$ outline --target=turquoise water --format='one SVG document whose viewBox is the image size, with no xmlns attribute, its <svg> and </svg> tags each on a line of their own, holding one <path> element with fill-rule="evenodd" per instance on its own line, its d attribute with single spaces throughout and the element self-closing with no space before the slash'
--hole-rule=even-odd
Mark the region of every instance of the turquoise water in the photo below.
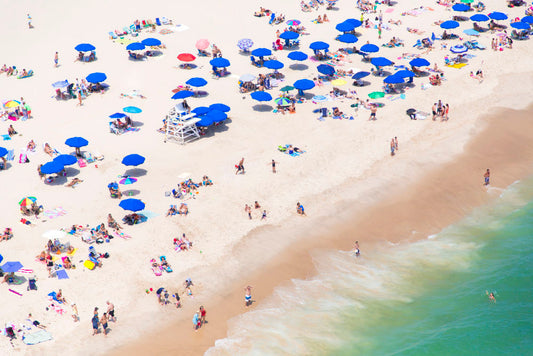
<svg viewBox="0 0 533 356">
<path fill-rule="evenodd" d="M 208 351 L 208 355 L 475 355 L 483 354 L 506 355 L 533 355 L 533 246 L 530 239 L 533 234 L 533 179 L 510 186 L 493 205 L 481 208 L 462 221 L 425 240 L 412 243 L 388 244 L 371 251 L 362 250 L 362 256 L 358 258 L 349 253 L 341 251 L 320 252 L 313 257 L 318 270 L 317 276 L 309 280 L 293 280 L 290 286 L 277 288 L 273 296 L 254 310 L 231 320 L 228 338 L 217 341 L 214 347 Z M 496 296 L 496 304 L 489 301 L 485 291 L 493 291 Z"/>
</svg>

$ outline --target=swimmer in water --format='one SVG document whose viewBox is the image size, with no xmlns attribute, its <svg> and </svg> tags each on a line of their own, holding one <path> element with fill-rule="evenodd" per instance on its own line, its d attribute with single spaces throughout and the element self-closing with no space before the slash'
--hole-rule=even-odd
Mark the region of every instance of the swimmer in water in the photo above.
<svg viewBox="0 0 533 356">
<path fill-rule="evenodd" d="M 490 292 L 490 294 L 487 290 L 486 292 L 487 296 L 488 296 L 490 301 L 496 303 L 496 299 L 493 292 Z"/>
<path fill-rule="evenodd" d="M 354 251 L 355 255 L 358 256 L 360 255 L 360 251 L 358 241 L 355 242 Z"/>
</svg>

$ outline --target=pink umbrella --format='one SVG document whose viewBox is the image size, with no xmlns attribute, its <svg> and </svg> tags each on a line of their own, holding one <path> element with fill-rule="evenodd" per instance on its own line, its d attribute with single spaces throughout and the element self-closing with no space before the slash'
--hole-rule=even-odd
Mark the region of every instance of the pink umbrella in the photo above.
<svg viewBox="0 0 533 356">
<path fill-rule="evenodd" d="M 196 48 L 200 50 L 206 50 L 209 45 L 209 41 L 206 39 L 201 39 L 196 42 Z"/>
</svg>

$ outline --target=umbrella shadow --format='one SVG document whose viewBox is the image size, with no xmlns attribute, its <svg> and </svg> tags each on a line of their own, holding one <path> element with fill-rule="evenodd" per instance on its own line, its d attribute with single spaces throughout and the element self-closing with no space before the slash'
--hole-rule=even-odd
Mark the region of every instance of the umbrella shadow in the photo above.
<svg viewBox="0 0 533 356">
<path fill-rule="evenodd" d="M 144 123 L 140 121 L 132 121 L 133 125 L 133 127 L 140 127 L 144 126 Z"/>
<path fill-rule="evenodd" d="M 181 64 L 180 63 L 179 68 L 183 69 L 187 69 L 188 70 L 197 68 L 197 65 L 196 64 L 188 63 L 186 64 Z"/>
<path fill-rule="evenodd" d="M 68 178 L 69 177 L 70 177 L 78 175 L 80 172 L 80 170 L 76 168 L 72 167 L 66 167 L 65 170 Z"/>
<path fill-rule="evenodd" d="M 127 58 L 131 61 L 137 62 L 141 62 L 146 60 L 146 57 L 145 56 L 137 58 L 134 58 L 130 56 Z"/>
<path fill-rule="evenodd" d="M 310 67 L 305 64 L 292 64 L 288 66 L 290 67 L 288 68 L 295 70 L 305 70 L 310 69 L 308 68 Z"/>
<path fill-rule="evenodd" d="M 417 77 L 427 77 L 431 74 L 427 71 L 422 71 L 418 73 Z"/>
<path fill-rule="evenodd" d="M 380 72 L 376 71 L 372 71 L 372 75 L 376 77 L 386 77 L 391 75 L 392 73 L 388 71 L 382 71 Z"/>
<path fill-rule="evenodd" d="M 271 105 L 263 104 L 258 104 L 253 106 L 254 111 L 263 112 L 269 112 L 273 110 L 273 108 Z"/>
<path fill-rule="evenodd" d="M 209 93 L 207 91 L 203 91 L 197 90 L 199 91 L 195 91 L 195 93 L 194 97 L 200 98 L 209 96 Z"/>
<path fill-rule="evenodd" d="M 122 192 L 123 196 L 129 197 L 134 196 L 136 196 L 140 194 L 140 190 L 134 189 L 127 189 L 129 190 L 125 190 Z"/>
<path fill-rule="evenodd" d="M 303 96 L 301 95 L 297 95 L 298 97 L 302 97 L 306 99 L 307 100 L 308 100 L 312 99 L 315 95 L 311 93 L 305 92 Z"/>
<path fill-rule="evenodd" d="M 251 52 L 250 51 L 246 51 L 240 50 L 239 53 L 242 56 L 248 57 L 251 56 Z"/>
<path fill-rule="evenodd" d="M 156 51 L 151 50 L 151 55 L 149 56 L 147 54 L 147 57 L 156 57 L 163 55 L 163 52 L 159 50 L 154 50 Z"/>
<path fill-rule="evenodd" d="M 367 86 L 371 84 L 371 82 L 364 80 L 359 80 L 359 85 L 358 84 L 357 85 L 358 81 L 354 80 L 354 82 L 352 84 L 353 86 L 358 87 L 362 87 Z"/>
<path fill-rule="evenodd" d="M 57 176 L 55 177 L 54 177 L 52 182 L 48 183 L 44 183 L 47 185 L 53 186 L 64 185 L 68 181 L 67 177 L 61 176 Z"/>
<path fill-rule="evenodd" d="M 137 177 L 144 176 L 147 174 L 147 170 L 142 168 L 133 168 L 126 170 L 124 174 L 125 175 L 133 177 Z"/>
</svg>

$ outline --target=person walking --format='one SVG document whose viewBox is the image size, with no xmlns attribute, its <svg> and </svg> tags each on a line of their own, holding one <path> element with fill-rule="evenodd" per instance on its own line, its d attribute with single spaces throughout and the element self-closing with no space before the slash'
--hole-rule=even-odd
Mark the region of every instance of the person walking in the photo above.
<svg viewBox="0 0 533 356">
<path fill-rule="evenodd" d="M 247 204 L 245 204 L 244 212 L 245 211 L 247 213 L 250 220 L 252 219 L 251 211 L 251 207 Z"/>
<path fill-rule="evenodd" d="M 490 184 L 490 171 L 491 170 L 487 169 L 484 175 L 484 185 L 486 186 Z"/>
<path fill-rule="evenodd" d="M 59 58 L 57 50 L 55 53 L 54 59 L 54 63 L 56 68 L 60 65 L 58 65 Z"/>
<path fill-rule="evenodd" d="M 108 307 L 107 309 L 107 313 L 109 317 L 109 321 L 117 322 L 116 321 L 116 319 L 114 309 L 114 304 L 110 303 L 112 302 L 107 301 L 106 303 Z"/>
<path fill-rule="evenodd" d="M 207 313 L 204 307 L 202 306 L 201 305 L 199 309 L 200 313 L 200 317 L 201 325 L 203 325 L 207 323 L 206 318 L 206 313 Z"/>
<path fill-rule="evenodd" d="M 248 285 L 249 286 L 245 287 L 245 307 L 247 307 L 248 308 L 251 304 L 252 306 L 252 297 L 251 293 L 252 287 Z"/>
<path fill-rule="evenodd" d="M 236 166 L 237 169 L 235 174 L 239 174 L 240 173 L 244 174 L 245 173 L 244 164 L 244 158 L 241 158 L 241 159 L 237 165 Z"/>
<path fill-rule="evenodd" d="M 391 156 L 394 156 L 395 154 L 395 146 L 394 139 L 395 138 L 391 139 L 390 146 Z"/>
<path fill-rule="evenodd" d="M 276 168 L 276 163 L 277 163 L 273 158 L 271 163 L 272 167 L 272 171 L 273 173 L 277 173 Z"/>
<path fill-rule="evenodd" d="M 193 325 L 193 329 L 196 331 L 194 332 L 198 331 L 198 330 L 200 319 L 198 311 L 194 314 L 192 321 Z"/>
<path fill-rule="evenodd" d="M 104 336 L 107 336 L 108 330 L 108 320 L 107 313 L 103 313 L 103 314 L 100 320 L 100 323 L 102 326 L 104 334 Z"/>
<path fill-rule="evenodd" d="M 98 333 L 99 325 L 100 320 L 99 319 L 97 309 L 95 309 L 95 312 L 91 321 L 92 322 L 93 332 L 93 336 L 97 334 Z"/>
</svg>

